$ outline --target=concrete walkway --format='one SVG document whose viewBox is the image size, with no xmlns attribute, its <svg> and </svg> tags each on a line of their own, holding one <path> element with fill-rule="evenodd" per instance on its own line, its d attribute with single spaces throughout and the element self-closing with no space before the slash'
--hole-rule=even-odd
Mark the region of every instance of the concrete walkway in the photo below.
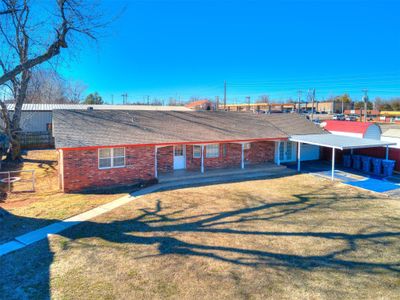
<svg viewBox="0 0 400 300">
<path fill-rule="evenodd" d="M 72 217 L 16 237 L 14 240 L 0 245 L 0 256 L 4 255 L 23 248 L 36 242 L 47 238 L 49 235 L 57 233 L 108 212 L 116 208 L 129 203 L 141 196 L 159 191 L 214 184 L 237 182 L 247 180 L 264 179 L 289 175 L 296 173 L 292 170 L 286 168 L 280 170 L 280 172 L 267 173 L 263 172 L 245 174 L 247 173 L 236 174 L 231 176 L 209 177 L 183 180 L 163 183 L 148 187 L 141 190 L 115 200 L 111 202 L 97 207 L 93 209 Z"/>
</svg>

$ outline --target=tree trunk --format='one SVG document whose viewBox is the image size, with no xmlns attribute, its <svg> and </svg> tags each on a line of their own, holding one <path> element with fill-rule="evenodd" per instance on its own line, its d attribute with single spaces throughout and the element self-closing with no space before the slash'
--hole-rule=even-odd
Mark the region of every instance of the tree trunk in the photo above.
<svg viewBox="0 0 400 300">
<path fill-rule="evenodd" d="M 4 132 L 7 136 L 10 142 L 10 149 L 7 155 L 7 161 L 18 161 L 22 159 L 21 154 L 21 146 L 19 138 L 19 134 L 21 130 L 20 126 L 22 110 L 23 103 L 25 102 L 30 76 L 31 75 L 29 70 L 24 70 L 21 75 L 20 81 L 15 78 L 12 82 L 14 89 L 14 94 L 15 102 L 14 111 L 11 117 L 6 108 L 5 104 L 1 104 L 2 110 L 2 118 L 5 125 Z"/>
<path fill-rule="evenodd" d="M 22 160 L 21 149 L 21 145 L 19 140 L 17 136 L 16 136 L 12 139 L 10 139 L 10 150 L 7 155 L 6 160 L 9 161 L 18 161 Z"/>
</svg>

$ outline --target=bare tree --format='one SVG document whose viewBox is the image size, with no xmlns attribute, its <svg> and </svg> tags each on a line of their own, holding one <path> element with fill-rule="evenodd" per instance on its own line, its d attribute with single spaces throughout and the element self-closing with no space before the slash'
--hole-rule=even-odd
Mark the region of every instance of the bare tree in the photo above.
<svg viewBox="0 0 400 300">
<path fill-rule="evenodd" d="M 256 101 L 256 103 L 269 103 L 270 101 L 270 99 L 268 95 L 261 95 Z"/>
<path fill-rule="evenodd" d="M 97 3 L 80 0 L 55 0 L 46 2 L 31 0 L 0 0 L 0 12 L 8 12 L 0 18 L 0 49 L 4 49 L 0 56 L 0 65 L 2 72 L 0 79 L 0 87 L 8 86 L 12 92 L 15 104 L 13 114 L 8 113 L 5 103 L 0 100 L 0 105 L 2 110 L 1 115 L 4 125 L 2 129 L 10 140 L 11 150 L 8 158 L 14 160 L 20 158 L 20 147 L 18 136 L 20 125 L 22 105 L 25 101 L 33 68 L 49 61 L 54 57 L 59 55 L 62 49 L 68 48 L 72 44 L 77 41 L 79 35 L 95 40 L 98 33 L 107 23 L 97 11 Z"/>
<path fill-rule="evenodd" d="M 73 81 L 64 79 L 63 77 L 54 70 L 50 69 L 39 69 L 32 72 L 28 87 L 25 103 L 78 103 L 83 100 L 82 97 L 86 87 L 81 81 Z"/>
</svg>

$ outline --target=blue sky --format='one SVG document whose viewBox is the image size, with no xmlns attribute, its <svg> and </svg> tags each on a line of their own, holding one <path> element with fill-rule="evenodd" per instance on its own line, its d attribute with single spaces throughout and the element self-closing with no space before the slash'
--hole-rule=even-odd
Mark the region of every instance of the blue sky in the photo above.
<svg viewBox="0 0 400 300">
<path fill-rule="evenodd" d="M 297 97 L 297 90 L 303 90 L 303 99 L 309 88 L 315 88 L 318 100 L 346 92 L 356 99 L 361 97 L 363 88 L 369 88 L 371 98 L 378 96 L 387 97 L 400 96 L 400 1 L 363 1 L 359 0 L 339 1 L 324 0 L 282 1 L 175 0 L 111 1 L 104 0 L 105 11 L 115 11 L 118 7 L 127 6 L 125 13 L 109 28 L 109 34 L 100 40 L 98 46 L 83 47 L 62 71 L 66 77 L 81 80 L 88 85 L 88 92 L 98 91 L 108 102 L 114 94 L 114 103 L 122 101 L 121 94 L 126 92 L 130 101 L 141 100 L 149 94 L 150 99 L 175 97 L 185 100 L 191 97 L 223 97 L 223 82 L 227 80 L 227 97 L 229 102 L 243 102 L 248 95 L 254 100 L 261 95 L 268 95 L 277 101 Z"/>
</svg>

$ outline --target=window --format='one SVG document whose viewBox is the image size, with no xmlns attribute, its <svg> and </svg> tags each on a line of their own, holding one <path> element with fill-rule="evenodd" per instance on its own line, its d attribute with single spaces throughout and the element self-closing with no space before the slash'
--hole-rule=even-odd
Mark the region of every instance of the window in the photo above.
<svg viewBox="0 0 400 300">
<path fill-rule="evenodd" d="M 251 143 L 244 143 L 244 150 L 249 150 L 251 147 Z"/>
<path fill-rule="evenodd" d="M 194 145 L 193 148 L 193 158 L 201 158 L 201 146 L 199 145 Z"/>
<path fill-rule="evenodd" d="M 98 165 L 99 169 L 104 169 L 113 168 L 124 167 L 125 165 L 125 148 L 103 148 L 98 150 Z"/>
<path fill-rule="evenodd" d="M 209 158 L 214 158 L 219 157 L 219 144 L 211 144 L 206 146 L 206 157 Z"/>
<path fill-rule="evenodd" d="M 174 156 L 182 156 L 184 155 L 183 146 L 184 145 L 177 145 L 175 146 L 174 147 Z"/>
</svg>

